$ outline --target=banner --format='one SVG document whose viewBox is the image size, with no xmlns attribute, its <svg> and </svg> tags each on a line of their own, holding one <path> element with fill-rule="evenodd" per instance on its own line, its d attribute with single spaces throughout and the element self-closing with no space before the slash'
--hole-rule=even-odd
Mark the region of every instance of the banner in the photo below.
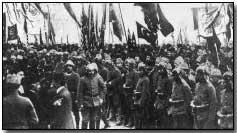
<svg viewBox="0 0 237 133">
<path fill-rule="evenodd" d="M 227 9 L 226 9 L 224 4 L 222 4 L 219 8 L 209 9 L 208 7 L 208 13 L 205 8 L 199 8 L 198 11 L 198 24 L 199 32 L 200 36 L 205 37 L 209 37 L 213 36 L 213 29 L 214 29 L 217 35 L 228 31 L 227 26 L 229 24 L 230 20 L 229 16 L 227 14 Z"/>
<path fill-rule="evenodd" d="M 17 28 L 17 24 L 12 25 L 14 26 L 8 26 L 8 40 L 13 40 L 18 39 L 18 33 Z"/>
</svg>

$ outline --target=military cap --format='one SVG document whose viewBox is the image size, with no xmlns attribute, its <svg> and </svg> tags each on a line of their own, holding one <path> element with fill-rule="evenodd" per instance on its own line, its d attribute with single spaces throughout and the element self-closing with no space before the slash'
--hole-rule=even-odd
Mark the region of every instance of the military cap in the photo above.
<svg viewBox="0 0 237 133">
<path fill-rule="evenodd" d="M 72 60 L 68 60 L 65 65 L 75 66 L 73 65 L 75 65 Z"/>
<path fill-rule="evenodd" d="M 15 74 L 8 74 L 6 80 L 7 83 L 12 84 L 20 85 L 20 81 L 17 75 Z"/>
</svg>

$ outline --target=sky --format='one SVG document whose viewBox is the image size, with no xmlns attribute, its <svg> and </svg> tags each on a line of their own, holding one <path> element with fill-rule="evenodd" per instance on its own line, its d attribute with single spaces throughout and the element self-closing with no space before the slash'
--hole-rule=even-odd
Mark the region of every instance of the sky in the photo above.
<svg viewBox="0 0 237 133">
<path fill-rule="evenodd" d="M 55 37 L 57 44 L 62 42 L 66 44 L 68 36 L 69 43 L 80 43 L 80 38 L 81 34 L 80 30 L 73 19 L 70 16 L 65 9 L 62 3 L 42 3 L 41 6 L 44 12 L 50 12 L 50 16 L 55 29 L 56 37 Z M 174 37 L 176 42 L 177 38 L 180 29 L 187 28 L 187 32 L 188 32 L 187 36 L 191 43 L 197 43 L 197 32 L 193 28 L 193 20 L 191 8 L 204 7 L 206 3 L 160 3 L 161 8 L 165 16 L 168 20 L 174 27 L 175 31 L 174 32 Z M 118 5 L 120 4 L 122 17 L 123 17 L 124 25 L 127 33 L 127 28 L 132 32 L 134 32 L 137 40 L 140 44 L 147 43 L 143 38 L 138 40 L 137 35 L 136 21 L 140 23 L 146 27 L 144 20 L 143 12 L 142 12 L 140 7 L 136 6 L 132 3 L 114 3 L 115 10 L 119 13 L 119 9 Z M 28 23 L 29 35 L 29 41 L 34 42 L 34 33 L 38 39 L 40 28 L 44 39 L 44 32 L 47 31 L 47 27 L 43 26 L 48 23 L 43 19 L 42 14 L 38 13 L 34 16 L 28 16 L 33 20 L 32 25 Z M 18 32 L 21 38 L 22 42 L 26 42 L 26 36 L 23 29 L 23 16 L 21 19 L 17 19 L 21 21 L 19 23 L 14 16 L 13 8 L 12 4 L 8 4 L 10 11 L 11 16 L 10 19 L 13 23 L 18 23 Z M 71 3 L 71 6 L 76 15 L 77 19 L 80 20 L 82 9 L 82 3 Z M 159 43 L 173 43 L 173 38 L 172 40 L 171 34 L 165 37 L 158 31 L 158 39 Z M 101 22 L 102 16 L 102 3 L 93 3 L 94 11 L 94 15 L 98 12 L 99 22 Z M 114 43 L 121 43 L 116 36 L 110 34 L 109 37 L 109 32 L 107 28 L 106 33 L 106 42 L 112 42 L 112 37 Z M 88 12 L 88 3 L 84 3 L 85 11 Z M 12 25 L 9 20 L 8 14 L 7 17 L 7 26 Z M 211 6 L 219 6 L 221 3 L 212 3 Z M 6 12 L 6 4 L 3 8 L 3 12 Z M 122 42 L 125 42 L 126 40 L 124 35 Z M 21 5 L 17 5 L 17 8 L 20 9 Z M 109 26 L 109 22 L 107 22 L 107 26 Z"/>
</svg>

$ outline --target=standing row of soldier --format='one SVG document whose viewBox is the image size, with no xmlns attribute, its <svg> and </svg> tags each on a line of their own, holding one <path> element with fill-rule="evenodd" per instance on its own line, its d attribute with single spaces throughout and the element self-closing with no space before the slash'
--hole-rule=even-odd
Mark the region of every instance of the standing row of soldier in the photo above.
<svg viewBox="0 0 237 133">
<path fill-rule="evenodd" d="M 109 127 L 109 121 L 116 121 L 116 125 L 123 125 L 131 128 L 142 129 L 152 128 L 163 129 L 175 129 L 179 128 L 184 129 L 204 129 L 233 128 L 233 78 L 231 66 L 218 69 L 210 63 L 209 59 L 203 54 L 191 61 L 185 58 L 195 58 L 195 53 L 188 52 L 183 49 L 177 51 L 185 51 L 177 53 L 172 46 L 168 46 L 159 51 L 159 57 L 156 56 L 157 51 L 147 55 L 132 55 L 124 58 L 116 58 L 116 56 L 109 56 L 115 53 L 98 51 L 97 56 L 75 51 L 70 53 L 62 49 L 58 51 L 54 48 L 37 51 L 36 48 L 20 48 L 8 47 L 4 53 L 3 62 L 3 129 L 36 128 L 65 129 L 77 129 L 80 127 L 83 129 L 99 129 L 101 118 L 105 124 L 105 128 Z M 157 127 L 148 127 L 154 122 Z M 198 49 L 200 53 L 206 50 Z M 233 58 L 227 55 L 226 58 Z M 79 111 L 82 114 L 80 118 Z"/>
</svg>

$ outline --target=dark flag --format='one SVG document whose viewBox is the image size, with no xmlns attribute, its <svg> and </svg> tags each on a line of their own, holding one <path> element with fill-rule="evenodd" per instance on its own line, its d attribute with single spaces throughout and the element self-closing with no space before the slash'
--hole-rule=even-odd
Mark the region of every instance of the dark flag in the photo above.
<svg viewBox="0 0 237 133">
<path fill-rule="evenodd" d="M 213 36 L 212 37 L 208 37 L 206 38 L 207 42 L 207 49 L 211 52 L 209 53 L 210 59 L 210 60 L 217 68 L 220 64 L 220 62 L 219 55 L 221 43 L 218 37 L 217 36 L 217 35 L 213 27 L 212 28 L 213 32 Z"/>
<path fill-rule="evenodd" d="M 2 22 L 3 28 L 2 29 L 2 34 L 4 44 L 6 41 L 6 13 L 4 11 L 2 18 L 3 19 Z"/>
<path fill-rule="evenodd" d="M 42 36 L 41 29 L 40 27 L 40 44 L 43 44 Z"/>
<path fill-rule="evenodd" d="M 128 28 L 128 35 L 127 39 L 128 37 L 127 42 L 128 48 L 131 49 L 132 45 L 132 40 L 130 30 Z"/>
<path fill-rule="evenodd" d="M 69 44 L 68 35 L 67 36 L 67 46 Z"/>
<path fill-rule="evenodd" d="M 144 14 L 144 20 L 147 25 L 148 29 L 153 32 L 156 33 L 158 30 L 158 22 L 157 11 L 157 7 L 156 3 L 136 3 L 133 5 L 138 6 L 140 6 L 141 7 Z"/>
<path fill-rule="evenodd" d="M 26 11 L 24 5 L 24 3 L 21 3 L 21 6 L 25 16 L 24 19 L 24 23 L 23 28 L 26 34 L 27 42 L 28 44 L 28 31 L 26 17 L 27 16 Z"/>
<path fill-rule="evenodd" d="M 136 45 L 136 40 L 134 32 L 133 31 L 132 40 L 132 45 L 135 49 Z"/>
<path fill-rule="evenodd" d="M 103 48 L 104 46 L 104 40 L 106 25 L 106 3 L 104 3 L 103 6 L 103 14 L 102 19 L 101 30 L 100 37 L 101 41 L 100 44 L 100 48 Z"/>
<path fill-rule="evenodd" d="M 48 39 L 50 39 L 53 45 L 54 43 L 55 45 L 55 35 L 54 28 L 51 21 L 50 17 L 50 13 L 48 16 Z"/>
<path fill-rule="evenodd" d="M 77 19 L 75 14 L 72 9 L 70 5 L 70 3 L 64 3 L 64 6 L 67 11 L 73 19 L 78 25 L 80 28 L 81 26 L 81 25 Z"/>
<path fill-rule="evenodd" d="M 8 26 L 8 40 L 13 40 L 18 39 L 18 35 L 17 24 L 12 25 L 14 26 Z"/>
<path fill-rule="evenodd" d="M 81 40 L 83 49 L 85 49 L 86 50 L 88 46 L 89 45 L 85 45 L 88 44 L 88 28 L 89 30 L 88 23 L 88 18 L 85 12 L 84 5 L 82 2 L 82 13 L 81 20 L 82 30 L 81 28 L 82 36 L 82 42 Z"/>
<path fill-rule="evenodd" d="M 94 49 L 95 43 L 96 42 L 95 38 L 96 40 L 95 36 L 96 38 L 95 33 L 95 27 L 94 18 L 93 7 L 90 3 L 88 10 L 89 18 L 89 31 L 88 35 L 89 33 L 88 40 L 89 48 L 90 50 Z"/>
<path fill-rule="evenodd" d="M 157 10 L 159 18 L 159 20 L 160 30 L 163 35 L 166 36 L 173 32 L 174 30 L 174 29 L 172 25 L 167 19 L 164 15 L 161 9 L 159 4 L 157 4 Z"/>
<path fill-rule="evenodd" d="M 121 21 L 119 20 L 117 15 L 116 14 L 114 7 L 112 3 L 110 3 L 109 12 L 110 10 L 109 22 L 112 22 L 114 34 L 117 36 L 120 41 L 122 41 L 122 37 L 123 33 Z"/>
<path fill-rule="evenodd" d="M 138 38 L 142 38 L 145 39 L 145 40 L 153 45 L 156 41 L 157 40 L 157 36 L 156 33 L 153 33 L 149 30 L 140 24 L 141 23 L 136 22 L 137 28 Z"/>
</svg>

